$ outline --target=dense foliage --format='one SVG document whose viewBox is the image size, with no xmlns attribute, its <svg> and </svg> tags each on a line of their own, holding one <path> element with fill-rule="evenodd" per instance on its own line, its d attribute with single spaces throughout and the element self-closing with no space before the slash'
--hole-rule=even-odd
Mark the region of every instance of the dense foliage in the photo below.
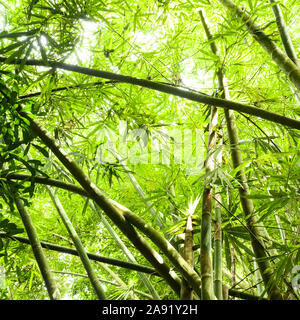
<svg viewBox="0 0 300 320">
<path fill-rule="evenodd" d="M 299 299 L 297 285 L 300 260 L 299 190 L 300 158 L 299 123 L 284 125 L 273 120 L 238 109 L 234 112 L 242 161 L 237 167 L 232 160 L 232 146 L 224 112 L 222 89 L 218 80 L 221 71 L 226 77 L 231 101 L 296 120 L 300 114 L 299 81 L 291 75 L 300 74 L 298 61 L 293 61 L 296 71 L 288 75 L 251 33 L 244 19 L 223 4 L 228 0 L 173 1 L 22 0 L 1 0 L 0 5 L 0 59 L 0 268 L 0 299 L 49 299 L 40 261 L 26 239 L 31 237 L 26 220 L 36 232 L 38 242 L 47 242 L 58 247 L 51 250 L 45 245 L 43 251 L 51 274 L 63 299 L 96 299 L 102 296 L 91 281 L 95 272 L 107 299 L 179 299 L 176 282 L 196 299 L 200 298 L 195 288 L 185 272 L 204 281 L 204 243 L 209 238 L 208 248 L 215 281 L 217 265 L 221 264 L 223 284 L 229 288 L 229 299 L 250 298 L 272 298 L 272 286 L 277 286 L 284 299 Z M 284 49 L 272 6 L 277 5 L 272 1 L 236 1 L 274 44 Z M 300 46 L 300 7 L 295 0 L 281 0 L 279 5 L 297 56 Z M 241 200 L 241 169 L 245 175 L 250 192 L 243 197 L 253 200 L 256 227 L 265 230 L 262 246 L 266 257 L 260 259 L 253 243 L 253 231 Z M 84 251 L 80 257 L 59 251 L 59 247 L 74 248 L 74 238 L 79 238 L 86 252 L 120 261 L 129 261 L 138 268 L 144 266 L 153 271 L 145 272 L 109 262 L 92 261 L 92 265 L 84 264 Z M 131 233 L 134 228 L 160 256 L 175 273 L 172 281 L 151 263 L 151 259 L 126 232 Z M 208 189 L 213 192 L 210 224 L 208 230 L 204 229 L 206 193 Z M 169 241 L 191 266 L 169 257 L 162 240 Z M 217 259 L 218 222 L 213 209 L 221 209 L 222 260 Z M 264 258 L 272 271 L 270 283 L 266 283 L 259 273 Z M 101 192 L 98 203 L 95 194 L 84 185 L 83 176 L 91 179 Z M 213 98 L 218 109 L 218 123 L 213 127 L 211 114 Z M 198 10 L 203 11 L 212 35 L 208 38 Z M 187 250 L 188 225 L 191 229 L 192 261 Z M 177 92 L 197 95 L 204 103 L 181 96 Z M 147 235 L 147 226 L 151 226 L 160 234 Z M 55 199 L 60 202 L 69 220 L 64 218 Z M 215 135 L 216 143 L 210 147 L 210 135 Z M 45 138 L 38 128 L 42 128 L 52 140 Z M 108 71 L 107 75 L 95 74 L 95 70 Z M 70 188 L 61 188 L 58 182 L 65 182 Z M 218 53 L 211 51 L 212 42 L 217 47 Z M 207 166 L 211 160 L 216 164 L 212 169 Z M 129 76 L 128 80 L 118 79 L 119 75 Z M 55 148 L 64 150 L 61 157 Z M 137 84 L 134 78 L 146 80 Z M 122 215 L 127 207 L 131 213 Z M 134 222 L 133 212 L 140 222 Z"/>
</svg>

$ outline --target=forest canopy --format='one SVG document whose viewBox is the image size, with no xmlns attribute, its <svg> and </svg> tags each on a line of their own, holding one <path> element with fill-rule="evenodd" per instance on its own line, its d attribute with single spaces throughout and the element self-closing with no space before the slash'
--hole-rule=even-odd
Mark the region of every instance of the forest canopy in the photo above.
<svg viewBox="0 0 300 320">
<path fill-rule="evenodd" d="M 300 228 L 299 214 L 300 140 L 300 7 L 296 0 L 181 0 L 132 1 L 66 0 L 0 0 L 0 300 L 42 300 L 46 299 L 101 300 L 298 300 L 300 296 Z"/>
</svg>

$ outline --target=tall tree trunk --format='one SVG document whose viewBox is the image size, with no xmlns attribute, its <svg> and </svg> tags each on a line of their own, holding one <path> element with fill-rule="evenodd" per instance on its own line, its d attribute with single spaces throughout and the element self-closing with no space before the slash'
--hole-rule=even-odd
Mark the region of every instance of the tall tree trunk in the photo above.
<svg viewBox="0 0 300 320">
<path fill-rule="evenodd" d="M 256 25 L 247 13 L 233 2 L 230 0 L 219 0 L 223 5 L 229 9 L 241 19 L 244 23 L 246 28 L 253 37 L 270 56 L 276 63 L 279 67 L 287 76 L 299 91 L 300 89 L 300 68 L 285 54 L 282 51 L 262 30 L 258 25 Z"/>
<path fill-rule="evenodd" d="M 271 270 L 269 261 L 266 259 L 268 256 L 264 245 L 265 239 L 268 239 L 268 235 L 263 225 L 257 225 L 257 221 L 258 219 L 254 212 L 254 208 L 252 200 L 248 198 L 250 194 L 248 183 L 243 168 L 237 173 L 236 177 L 239 183 L 239 194 L 249 233 L 253 250 L 259 266 L 261 274 L 268 292 L 270 299 L 282 300 L 282 296 L 277 285 L 273 283 L 272 278 L 273 274 Z M 231 156 L 234 168 L 238 168 L 242 163 L 242 158 L 239 146 L 239 142 L 235 118 L 233 110 L 224 110 L 226 121 L 229 140 L 230 144 Z M 229 99 L 229 93 L 225 78 L 222 69 L 217 70 L 219 90 L 222 94 L 222 98 Z M 210 46 L 213 53 L 218 57 L 218 51 L 214 42 L 211 42 Z M 205 30 L 208 38 L 210 41 L 212 37 L 207 24 L 205 22 Z M 231 2 L 231 0 L 219 0 L 222 2 Z M 200 10 L 200 16 L 204 17 L 202 12 Z"/>
<path fill-rule="evenodd" d="M 46 287 L 51 300 L 59 300 L 61 297 L 55 280 L 50 269 L 47 259 L 44 254 L 39 238 L 33 223 L 29 214 L 22 200 L 18 196 L 14 196 L 14 200 L 17 208 L 21 217 L 24 226 L 36 260 L 43 278 Z"/>
</svg>

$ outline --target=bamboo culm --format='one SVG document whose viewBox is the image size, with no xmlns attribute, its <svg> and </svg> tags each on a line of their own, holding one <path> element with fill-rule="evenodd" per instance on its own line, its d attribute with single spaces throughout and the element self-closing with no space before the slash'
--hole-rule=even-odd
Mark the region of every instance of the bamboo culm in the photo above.
<svg viewBox="0 0 300 320">
<path fill-rule="evenodd" d="M 55 61 L 51 61 L 45 62 L 41 60 L 33 60 L 26 60 L 25 63 L 27 65 L 42 66 L 52 68 L 56 68 L 83 74 L 95 77 L 98 77 L 116 81 L 116 82 L 125 83 L 136 85 L 150 89 L 162 92 L 201 103 L 232 110 L 256 116 L 266 120 L 300 130 L 300 121 L 298 120 L 283 116 L 279 114 L 249 105 L 235 102 L 229 100 L 221 99 L 204 94 L 197 93 L 178 88 L 169 84 L 165 84 L 144 79 L 134 78 L 134 77 L 117 74 L 111 72 L 87 68 Z M 23 59 L 14 59 L 8 63 L 11 64 L 20 64 L 24 63 Z M 0 62 L 6 63 L 7 57 L 0 56 Z M 299 85 L 300 87 L 300 80 Z"/>
<path fill-rule="evenodd" d="M 29 242 L 43 278 L 48 293 L 51 300 L 60 300 L 61 298 L 55 279 L 52 274 L 46 256 L 45 256 L 37 233 L 31 218 L 24 204 L 23 200 L 18 197 L 20 196 L 15 196 L 14 199 L 17 208 L 20 215 L 28 236 Z"/>
</svg>

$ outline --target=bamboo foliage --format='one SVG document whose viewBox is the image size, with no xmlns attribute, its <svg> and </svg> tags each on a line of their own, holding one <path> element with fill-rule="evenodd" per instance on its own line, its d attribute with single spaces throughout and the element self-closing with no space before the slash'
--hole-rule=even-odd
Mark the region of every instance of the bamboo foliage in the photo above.
<svg viewBox="0 0 300 320">
<path fill-rule="evenodd" d="M 1 18 L 0 49 L 0 218 L 0 299 L 63 299 L 67 297 L 109 299 L 194 299 L 213 300 L 232 299 L 261 300 L 299 299 L 299 292 L 295 288 L 295 281 L 298 277 L 299 244 L 298 131 L 300 127 L 298 104 L 300 80 L 298 49 L 292 42 L 298 27 L 292 22 L 296 17 L 295 1 L 283 5 L 273 0 L 246 4 L 232 0 L 219 0 L 211 3 L 151 1 L 145 6 L 130 2 L 114 1 L 106 4 L 105 11 L 102 2 L 86 7 L 86 1 L 62 1 L 58 7 L 52 0 L 42 4 L 32 0 L 29 6 L 22 0 L 18 4 L 14 1 L 8 6 L 0 3 Z M 32 249 L 36 263 L 22 248 Z M 186 199 L 196 199 L 185 211 Z M 35 213 L 34 225 L 28 212 Z M 42 234 L 45 241 L 40 241 L 37 234 Z M 62 236 L 67 230 L 69 237 Z"/>
<path fill-rule="evenodd" d="M 229 0 L 219 0 L 223 5 L 229 9 L 242 20 L 245 24 L 245 26 L 249 32 L 253 37 L 262 47 L 270 56 L 287 76 L 295 86 L 300 91 L 300 70 L 297 66 L 287 55 L 283 53 L 281 49 L 265 34 L 260 27 L 255 24 L 247 13 L 242 9 L 236 5 L 233 1 Z"/>
</svg>

